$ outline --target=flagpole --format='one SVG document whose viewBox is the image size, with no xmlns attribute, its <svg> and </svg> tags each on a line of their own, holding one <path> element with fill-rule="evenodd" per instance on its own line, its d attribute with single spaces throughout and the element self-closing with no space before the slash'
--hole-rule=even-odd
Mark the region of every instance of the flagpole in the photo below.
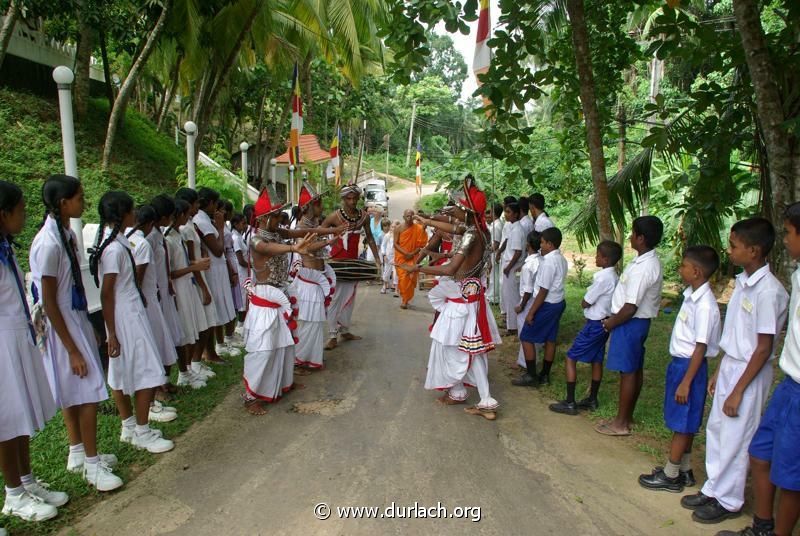
<svg viewBox="0 0 800 536">
<path fill-rule="evenodd" d="M 363 125 L 361 143 L 359 151 L 359 155 L 356 169 L 353 181 L 357 184 L 358 179 L 360 171 L 362 160 L 365 141 L 366 135 L 367 121 L 365 118 L 363 121 Z"/>
</svg>

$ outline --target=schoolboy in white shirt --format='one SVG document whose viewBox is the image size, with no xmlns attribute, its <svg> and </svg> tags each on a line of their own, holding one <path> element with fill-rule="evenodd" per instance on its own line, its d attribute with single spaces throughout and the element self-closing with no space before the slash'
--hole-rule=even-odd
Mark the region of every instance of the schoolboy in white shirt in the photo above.
<svg viewBox="0 0 800 536">
<path fill-rule="evenodd" d="M 600 270 L 593 275 L 593 282 L 587 290 L 581 304 L 586 322 L 567 352 L 566 365 L 566 399 L 548 406 L 551 411 L 571 415 L 577 415 L 579 409 L 595 410 L 599 407 L 598 400 L 599 389 L 602 379 L 603 363 L 609 333 L 603 328 L 602 320 L 609 316 L 611 311 L 611 301 L 618 279 L 615 268 L 622 256 L 622 247 L 614 241 L 603 241 L 597 247 L 595 262 Z M 591 364 L 592 374 L 590 395 L 576 404 L 575 395 L 577 376 L 577 365 L 578 361 Z"/>
<path fill-rule="evenodd" d="M 603 435 L 622 436 L 630 435 L 634 412 L 643 384 L 643 368 L 645 353 L 645 342 L 648 336 L 651 320 L 656 317 L 660 306 L 662 285 L 662 267 L 655 250 L 663 235 L 663 223 L 656 216 L 642 216 L 633 221 L 629 244 L 638 254 L 628 265 L 620 278 L 612 298 L 611 316 L 603 321 L 603 326 L 610 334 L 607 368 L 620 373 L 620 387 L 617 415 L 610 421 L 600 421 L 594 429 Z"/>
<path fill-rule="evenodd" d="M 708 379 L 707 357 L 715 357 L 719 351 L 720 327 L 720 311 L 708 280 L 719 267 L 719 256 L 713 248 L 704 245 L 688 247 L 684 252 L 679 272 L 683 282 L 688 285 L 684 292 L 684 299 L 673 328 L 669 348 L 672 359 L 667 369 L 664 404 L 664 418 L 666 427 L 673 432 L 668 458 L 663 468 L 658 466 L 649 474 L 640 475 L 639 484 L 646 489 L 667 491 L 677 493 L 695 483 L 690 457 L 694 437 L 699 432 L 705 407 Z"/>
</svg>

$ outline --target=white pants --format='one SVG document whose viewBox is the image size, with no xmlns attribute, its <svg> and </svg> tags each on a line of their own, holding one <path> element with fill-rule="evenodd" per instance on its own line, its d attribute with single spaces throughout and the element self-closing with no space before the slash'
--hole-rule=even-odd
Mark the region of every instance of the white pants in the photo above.
<svg viewBox="0 0 800 536">
<path fill-rule="evenodd" d="M 715 498 L 728 511 L 738 511 L 743 507 L 745 486 L 749 465 L 749 444 L 759 425 L 773 377 L 773 367 L 771 362 L 766 364 L 746 389 L 738 409 L 738 417 L 727 417 L 721 409 L 747 366 L 747 362 L 738 360 L 725 356 L 721 362 L 712 406 L 707 424 L 706 447 L 706 469 L 708 478 L 702 489 L 704 495 Z"/>
<path fill-rule="evenodd" d="M 520 298 L 519 293 L 519 278 L 513 270 L 507 277 L 501 271 L 500 275 L 502 283 L 501 289 L 502 291 L 502 309 L 506 316 L 506 326 L 508 330 L 514 330 L 518 329 L 517 315 L 514 309 L 519 303 Z"/>
<path fill-rule="evenodd" d="M 348 333 L 353 313 L 357 282 L 345 281 L 338 280 L 328 311 L 327 318 L 330 338 L 334 338 L 341 333 Z"/>
<path fill-rule="evenodd" d="M 490 303 L 494 304 L 501 300 L 502 303 L 501 294 L 500 281 L 497 276 L 502 274 L 499 264 L 492 261 L 492 266 L 486 296 Z"/>
</svg>

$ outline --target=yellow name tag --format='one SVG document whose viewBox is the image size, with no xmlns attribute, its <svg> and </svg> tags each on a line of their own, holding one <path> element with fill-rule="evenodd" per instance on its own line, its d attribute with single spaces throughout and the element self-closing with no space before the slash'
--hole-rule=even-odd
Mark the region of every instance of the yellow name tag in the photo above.
<svg viewBox="0 0 800 536">
<path fill-rule="evenodd" d="M 627 277 L 624 273 L 620 278 L 619 281 L 622 283 L 626 283 L 627 279 Z"/>
<path fill-rule="evenodd" d="M 753 303 L 748 300 L 750 299 L 744 298 L 742 302 L 742 307 L 746 312 L 751 313 L 753 309 Z"/>
<path fill-rule="evenodd" d="M 688 313 L 685 311 L 681 311 L 678 316 L 678 317 L 681 321 L 686 322 L 688 319 Z"/>
<path fill-rule="evenodd" d="M 799 317 L 800 317 L 800 307 L 799 305 L 796 309 L 796 316 Z"/>
</svg>

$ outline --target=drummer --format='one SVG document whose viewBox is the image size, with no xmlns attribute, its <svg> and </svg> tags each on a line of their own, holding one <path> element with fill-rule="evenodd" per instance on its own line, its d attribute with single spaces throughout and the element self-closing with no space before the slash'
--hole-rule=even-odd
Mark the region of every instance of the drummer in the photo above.
<svg viewBox="0 0 800 536">
<path fill-rule="evenodd" d="M 322 229 L 346 227 L 345 233 L 334 242 L 331 252 L 331 259 L 357 259 L 359 253 L 360 233 L 362 229 L 365 234 L 365 242 L 370 248 L 375 259 L 380 259 L 379 252 L 366 217 L 366 213 L 357 206 L 362 190 L 354 183 L 350 183 L 341 189 L 342 207 L 330 215 L 320 224 Z M 356 294 L 357 281 L 344 281 L 340 279 L 337 284 L 328 312 L 329 339 L 324 349 L 330 350 L 337 346 L 339 334 L 346 341 L 358 340 L 362 338 L 349 332 Z M 377 273 L 381 273 L 380 262 L 376 261 Z"/>
</svg>

